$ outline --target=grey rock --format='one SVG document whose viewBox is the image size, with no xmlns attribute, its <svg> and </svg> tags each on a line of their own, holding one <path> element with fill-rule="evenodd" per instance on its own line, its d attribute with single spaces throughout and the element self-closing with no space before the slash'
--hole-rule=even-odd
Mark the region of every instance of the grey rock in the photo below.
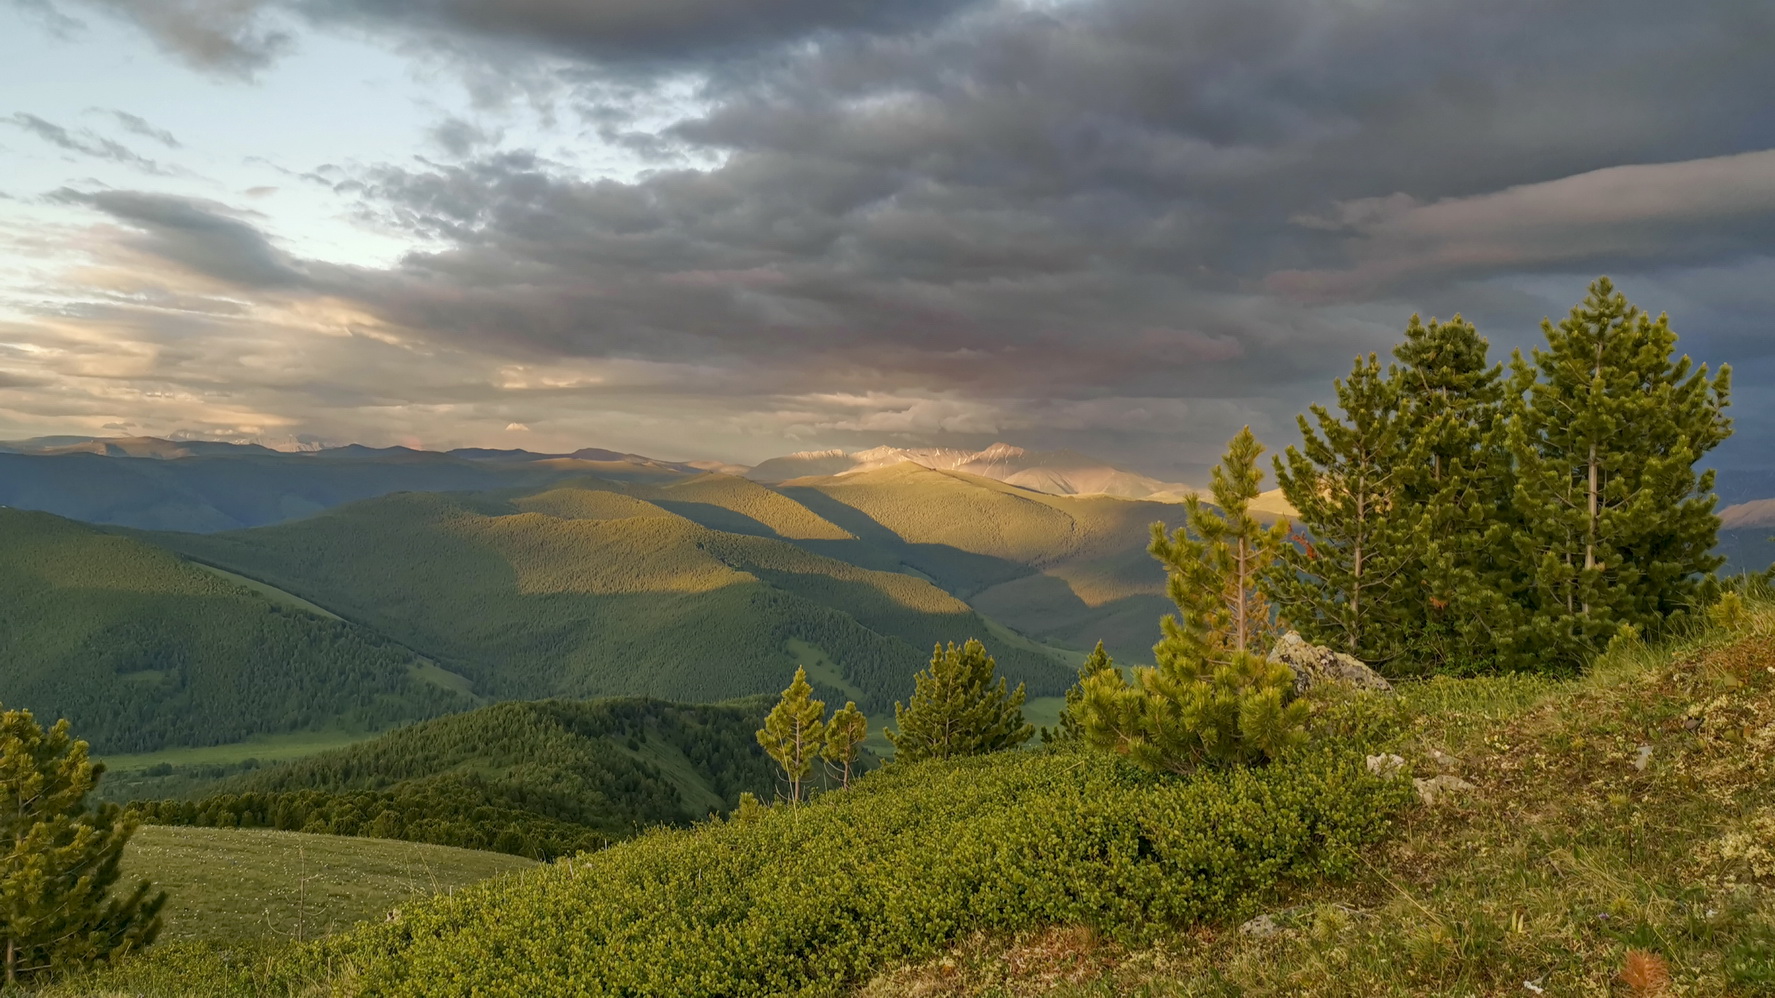
<svg viewBox="0 0 1775 998">
<path fill-rule="evenodd" d="M 1268 659 L 1288 666 L 1294 673 L 1296 694 L 1303 693 L 1314 686 L 1328 682 L 1343 682 L 1365 691 L 1392 693 L 1392 686 L 1373 669 L 1351 656 L 1309 643 L 1296 632 L 1290 631 L 1279 638 Z"/>
<path fill-rule="evenodd" d="M 1414 786 L 1424 804 L 1431 805 L 1445 792 L 1461 792 L 1475 789 L 1474 785 L 1456 776 L 1444 774 L 1431 778 L 1420 778 L 1412 780 Z"/>
<path fill-rule="evenodd" d="M 1406 760 L 1400 756 L 1395 754 L 1368 755 L 1364 761 L 1369 772 L 1383 778 L 1393 778 L 1404 773 L 1406 766 Z"/>
<path fill-rule="evenodd" d="M 1444 771 L 1453 770 L 1460 766 L 1461 760 L 1457 757 L 1438 748 L 1433 747 L 1428 750 L 1427 755 L 1431 762 Z"/>
<path fill-rule="evenodd" d="M 1271 915 L 1265 914 L 1253 918 L 1240 925 L 1238 931 L 1242 934 L 1258 938 L 1268 938 L 1280 934 L 1283 930 Z"/>
<path fill-rule="evenodd" d="M 1641 744 L 1637 749 L 1631 764 L 1636 771 L 1643 772 L 1648 768 L 1654 751 L 1651 745 Z"/>
</svg>

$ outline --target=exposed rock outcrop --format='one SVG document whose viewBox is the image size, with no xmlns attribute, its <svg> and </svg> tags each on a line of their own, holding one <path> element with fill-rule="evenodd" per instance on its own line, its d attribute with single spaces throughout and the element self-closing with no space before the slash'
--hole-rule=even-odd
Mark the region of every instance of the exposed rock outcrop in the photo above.
<svg viewBox="0 0 1775 998">
<path fill-rule="evenodd" d="M 1295 691 L 1298 695 L 1317 685 L 1327 682 L 1342 682 L 1367 691 L 1391 693 L 1393 688 L 1382 676 L 1354 657 L 1309 643 L 1296 632 L 1290 630 L 1278 640 L 1268 659 L 1288 666 L 1295 675 Z"/>
</svg>

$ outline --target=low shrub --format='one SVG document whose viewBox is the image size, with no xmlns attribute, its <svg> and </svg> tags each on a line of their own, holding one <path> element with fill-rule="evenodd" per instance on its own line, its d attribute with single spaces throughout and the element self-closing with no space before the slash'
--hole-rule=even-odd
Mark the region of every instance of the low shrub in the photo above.
<svg viewBox="0 0 1775 998">
<path fill-rule="evenodd" d="M 1368 774 L 1360 749 L 1310 748 L 1265 769 L 1204 772 L 1188 780 L 1148 776 L 1106 757 L 1071 751 L 998 755 L 901 767 L 799 808 L 782 808 L 688 831 L 665 831 L 536 871 L 492 881 L 309 949 L 266 984 L 294 990 L 320 984 L 343 995 L 508 995 L 813 996 L 838 994 L 887 964 L 925 958 L 975 929 L 1014 931 L 1050 923 L 1088 926 L 1112 938 L 1135 941 L 1192 921 L 1243 916 L 1281 880 L 1348 873 L 1364 843 L 1378 836 L 1410 796 L 1409 784 Z"/>
</svg>

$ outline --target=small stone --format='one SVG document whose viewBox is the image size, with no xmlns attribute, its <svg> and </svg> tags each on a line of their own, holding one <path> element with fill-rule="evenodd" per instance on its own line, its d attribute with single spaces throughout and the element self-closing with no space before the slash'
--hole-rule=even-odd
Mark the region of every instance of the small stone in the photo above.
<svg viewBox="0 0 1775 998">
<path fill-rule="evenodd" d="M 1365 760 L 1367 770 L 1372 774 L 1385 778 L 1392 778 L 1402 774 L 1405 768 L 1406 762 L 1402 757 L 1395 754 L 1368 755 Z"/>
<path fill-rule="evenodd" d="M 1652 746 L 1643 744 L 1638 747 L 1631 764 L 1638 772 L 1644 772 L 1648 767 L 1654 751 Z"/>
<path fill-rule="evenodd" d="M 1431 806 L 1443 792 L 1463 792 L 1475 789 L 1474 785 L 1456 776 L 1445 774 L 1430 778 L 1413 779 L 1414 786 L 1424 804 Z"/>
<path fill-rule="evenodd" d="M 1451 770 L 1459 767 L 1461 760 L 1457 757 L 1438 748 L 1432 747 L 1428 752 L 1429 759 L 1439 768 L 1445 770 Z"/>
<path fill-rule="evenodd" d="M 1238 931 L 1242 934 L 1258 938 L 1269 938 L 1279 934 L 1283 931 L 1271 915 L 1264 914 L 1255 917 L 1240 925 Z"/>
</svg>

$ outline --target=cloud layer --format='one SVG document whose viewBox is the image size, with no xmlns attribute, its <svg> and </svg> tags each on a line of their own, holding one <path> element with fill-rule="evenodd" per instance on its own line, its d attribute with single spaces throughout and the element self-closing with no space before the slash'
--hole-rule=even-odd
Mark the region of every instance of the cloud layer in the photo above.
<svg viewBox="0 0 1775 998">
<path fill-rule="evenodd" d="M 1101 451 L 1163 476 L 1198 466 L 1243 421 L 1278 435 L 1356 352 L 1387 348 L 1411 311 L 1468 313 L 1499 344 L 1527 342 L 1540 315 L 1560 312 L 1603 270 L 1651 309 L 1696 303 L 1692 343 L 1757 372 L 1775 345 L 1746 318 L 1775 304 L 1767 280 L 1775 237 L 1775 8 L 1726 0 L 1684 5 L 1606 0 L 1203 0 L 828 2 L 377 0 L 86 0 L 132 19 L 158 44 L 205 70 L 250 77 L 313 31 L 355 30 L 473 73 L 523 62 L 526 81 L 557 103 L 563 132 L 691 155 L 628 181 L 593 175 L 539 146 L 514 145 L 494 122 L 447 118 L 431 134 L 443 157 L 305 171 L 379 231 L 404 234 L 416 249 L 386 269 L 303 260 L 279 248 L 271 220 L 225 201 L 72 184 L 49 197 L 84 219 L 64 237 L 83 262 L 61 278 L 87 291 L 14 323 L 11 338 L 40 348 L 0 364 L 54 384 L 13 409 L 14 422 L 82 411 L 114 422 L 144 375 L 113 372 L 75 380 L 82 337 L 113 338 L 175 399 L 156 416 L 211 428 L 390 437 L 428 432 L 442 444 L 557 435 L 676 456 L 764 457 L 789 443 L 851 446 L 893 439 L 968 445 L 1001 435 Z M 179 140 L 119 121 L 172 153 Z M 1753 379 L 1739 379 L 1749 409 L 1765 405 Z M 60 145 L 34 118 L 11 123 Z"/>
</svg>

